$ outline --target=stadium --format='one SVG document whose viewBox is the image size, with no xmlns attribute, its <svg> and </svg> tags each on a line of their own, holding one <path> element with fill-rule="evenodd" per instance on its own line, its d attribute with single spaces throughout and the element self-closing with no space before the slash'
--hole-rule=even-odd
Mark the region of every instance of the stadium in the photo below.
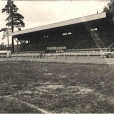
<svg viewBox="0 0 114 114">
<path fill-rule="evenodd" d="M 113 57 L 114 30 L 113 15 L 105 13 L 99 13 L 87 16 L 47 25 L 33 28 L 11 33 L 12 39 L 12 53 L 9 55 L 10 51 L 1 51 L 0 56 L 2 57 L 0 60 L 0 98 L 0 113 L 42 113 L 46 114 L 61 113 L 114 113 L 114 64 L 113 66 L 114 60 L 113 58 L 106 58 L 106 56 Z M 14 39 L 17 43 L 17 45 L 14 45 Z M 6 49 L 5 47 L 1 47 L 1 49 Z"/>
<path fill-rule="evenodd" d="M 87 50 L 96 49 L 107 48 L 114 42 L 114 38 L 113 29 L 114 28 L 113 23 L 113 15 L 105 13 L 99 13 L 97 14 L 91 15 L 79 18 L 69 20 L 65 21 L 37 27 L 20 31 L 12 33 L 12 37 L 17 41 L 17 47 L 19 42 L 22 44 L 20 49 L 16 51 L 44 51 L 48 52 L 70 51 L 78 49 L 83 49 Z M 13 45 L 12 48 L 14 48 L 14 44 L 11 45 Z"/>
</svg>

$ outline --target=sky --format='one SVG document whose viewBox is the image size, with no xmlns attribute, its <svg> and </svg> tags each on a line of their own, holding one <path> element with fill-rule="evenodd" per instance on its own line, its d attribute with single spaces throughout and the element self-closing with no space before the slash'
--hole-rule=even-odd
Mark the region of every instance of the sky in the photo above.
<svg viewBox="0 0 114 114">
<path fill-rule="evenodd" d="M 98 13 L 101 13 L 103 10 L 104 6 L 108 6 L 107 5 L 108 2 L 109 4 L 110 0 L 50 0 L 52 1 L 46 0 L 27 0 L 29 1 L 25 0 L 26 1 L 22 0 L 18 1 L 19 0 L 13 0 L 17 7 L 19 8 L 18 13 L 22 14 L 24 16 L 24 20 L 25 26 L 22 30 L 30 28 L 37 27 L 42 25 L 46 25 L 52 23 L 63 21 L 71 19 L 85 16 L 93 14 L 96 14 L 98 10 Z M 8 0 L 0 0 L 0 29 L 7 27 L 5 26 L 6 24 L 5 19 L 6 19 L 8 15 L 4 13 L 1 13 L 1 9 L 6 5 L 7 1 Z M 7 38 L 6 38 L 3 40 L 2 41 L 3 33 L 4 32 L 0 32 L 0 45 L 3 41 L 6 44 L 7 44 Z M 10 42 L 11 44 L 11 39 Z"/>
</svg>

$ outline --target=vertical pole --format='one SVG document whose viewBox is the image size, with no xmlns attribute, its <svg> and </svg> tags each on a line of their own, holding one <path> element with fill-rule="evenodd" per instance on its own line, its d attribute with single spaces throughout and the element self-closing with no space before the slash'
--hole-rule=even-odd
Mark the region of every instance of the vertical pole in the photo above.
<svg viewBox="0 0 114 114">
<path fill-rule="evenodd" d="M 14 52 L 14 39 L 12 35 L 12 52 Z"/>
<path fill-rule="evenodd" d="M 8 29 L 6 30 L 7 34 L 6 32 L 7 36 L 7 49 L 9 46 L 9 34 Z"/>
<path fill-rule="evenodd" d="M 46 37 L 47 45 L 48 48 L 48 37 Z"/>
<path fill-rule="evenodd" d="M 90 55 L 88 53 L 88 59 L 90 59 Z"/>
<path fill-rule="evenodd" d="M 66 59 L 66 55 L 64 53 L 64 59 Z"/>
<path fill-rule="evenodd" d="M 77 54 L 75 54 L 75 59 L 77 59 Z"/>
<path fill-rule="evenodd" d="M 59 35 L 59 47 L 61 46 L 61 37 Z M 59 51 L 60 53 L 61 48 L 59 48 Z"/>
<path fill-rule="evenodd" d="M 89 42 L 90 48 L 92 48 L 91 41 L 92 37 L 91 39 L 91 36 L 89 36 Z"/>
<path fill-rule="evenodd" d="M 62 39 L 62 35 L 60 38 L 60 39 L 62 50 L 63 48 Z"/>
<path fill-rule="evenodd" d="M 38 50 L 38 39 L 37 41 L 37 52 Z"/>
<path fill-rule="evenodd" d="M 101 59 L 103 59 L 103 56 L 101 52 Z"/>
<path fill-rule="evenodd" d="M 108 29 L 109 35 L 109 46 L 110 44 L 110 24 L 109 27 L 109 31 Z"/>
<path fill-rule="evenodd" d="M 74 50 L 75 48 L 75 36 L 73 36 L 74 42 Z"/>
<path fill-rule="evenodd" d="M 17 52 L 18 50 L 18 39 L 17 41 Z"/>
<path fill-rule="evenodd" d="M 55 59 L 57 59 L 57 55 L 55 55 Z"/>
</svg>

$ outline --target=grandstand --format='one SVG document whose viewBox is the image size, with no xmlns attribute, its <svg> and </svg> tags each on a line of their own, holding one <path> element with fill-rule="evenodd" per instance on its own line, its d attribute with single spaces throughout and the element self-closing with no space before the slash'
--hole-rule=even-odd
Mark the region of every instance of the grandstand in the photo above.
<svg viewBox="0 0 114 114">
<path fill-rule="evenodd" d="M 100 13 L 83 17 L 73 19 L 56 23 L 51 24 L 37 27 L 24 30 L 12 33 L 11 32 L 11 36 L 17 41 L 17 46 L 21 48 L 19 48 L 15 49 L 15 52 L 35 52 L 33 51 L 37 52 L 42 51 L 46 53 L 52 52 L 50 53 L 65 52 L 83 52 L 94 51 L 92 52 L 98 51 L 98 52 L 102 50 L 103 52 L 104 50 L 106 51 L 109 46 L 113 43 L 114 43 L 114 24 L 113 15 L 105 13 Z M 18 44 L 20 41 L 20 46 L 18 46 Z"/>
</svg>

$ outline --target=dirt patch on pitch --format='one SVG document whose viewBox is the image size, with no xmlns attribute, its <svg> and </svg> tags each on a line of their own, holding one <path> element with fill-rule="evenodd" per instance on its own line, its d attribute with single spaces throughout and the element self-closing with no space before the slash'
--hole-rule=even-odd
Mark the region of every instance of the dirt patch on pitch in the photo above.
<svg viewBox="0 0 114 114">
<path fill-rule="evenodd" d="M 95 90 L 88 88 L 77 86 L 69 86 L 68 88 L 67 86 L 67 91 L 72 92 L 74 91 L 76 95 L 77 94 L 88 94 L 93 92 Z"/>
<path fill-rule="evenodd" d="M 52 76 L 54 74 L 52 73 L 44 73 L 44 76 Z"/>
</svg>

